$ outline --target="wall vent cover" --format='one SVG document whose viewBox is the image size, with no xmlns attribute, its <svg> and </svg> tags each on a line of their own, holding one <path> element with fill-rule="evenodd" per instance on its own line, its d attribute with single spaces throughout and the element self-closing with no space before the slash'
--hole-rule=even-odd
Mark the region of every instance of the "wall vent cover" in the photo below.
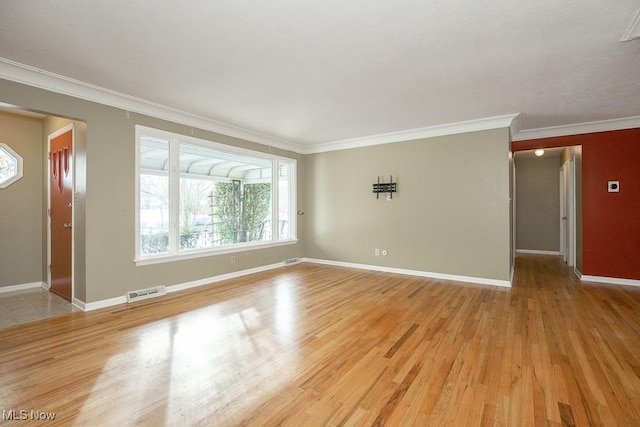
<svg viewBox="0 0 640 427">
<path fill-rule="evenodd" d="M 139 290 L 133 291 L 128 292 L 126 296 L 128 303 L 139 301 L 155 297 L 166 295 L 166 290 L 165 286 L 160 286 L 156 287 Z"/>
</svg>

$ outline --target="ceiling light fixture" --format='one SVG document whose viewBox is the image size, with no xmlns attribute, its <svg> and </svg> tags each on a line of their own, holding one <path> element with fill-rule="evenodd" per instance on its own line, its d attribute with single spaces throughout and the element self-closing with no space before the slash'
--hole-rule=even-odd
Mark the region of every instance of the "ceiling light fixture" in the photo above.
<svg viewBox="0 0 640 427">
<path fill-rule="evenodd" d="M 536 149 L 534 153 L 535 155 L 539 157 L 543 155 L 544 153 L 544 149 Z"/>
<path fill-rule="evenodd" d="M 640 39 L 640 9 L 635 14 L 629 26 L 625 32 L 620 40 L 624 42 L 633 40 Z"/>
</svg>

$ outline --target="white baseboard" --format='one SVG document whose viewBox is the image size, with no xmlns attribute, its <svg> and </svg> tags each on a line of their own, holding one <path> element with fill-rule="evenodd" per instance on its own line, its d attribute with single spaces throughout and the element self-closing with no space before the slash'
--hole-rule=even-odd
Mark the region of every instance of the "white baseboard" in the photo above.
<svg viewBox="0 0 640 427">
<path fill-rule="evenodd" d="M 285 266 L 283 262 L 263 266 L 210 277 L 174 285 L 170 285 L 166 287 L 167 293 L 171 293 L 206 285 L 226 280 L 240 277 Z M 84 311 L 91 311 L 127 303 L 126 295 L 112 298 L 89 303 L 85 303 L 75 298 L 73 304 Z"/>
<path fill-rule="evenodd" d="M 579 279 L 583 282 L 588 282 L 609 284 L 631 286 L 640 287 L 640 280 L 629 279 L 606 277 L 585 275 L 581 275 Z"/>
<path fill-rule="evenodd" d="M 580 280 L 582 276 L 582 274 L 575 266 L 573 270 L 573 271 L 577 278 Z"/>
<path fill-rule="evenodd" d="M 319 264 L 338 266 L 377 271 L 446 280 L 504 287 L 511 287 L 511 282 L 508 280 L 501 280 L 445 274 L 421 271 L 369 265 L 342 262 L 307 258 L 301 258 L 301 262 L 307 262 Z M 188 282 L 166 286 L 167 293 L 171 293 L 206 285 L 222 281 L 279 268 L 285 266 L 284 262 L 277 263 L 244 270 L 219 275 Z M 73 304 L 77 307 L 84 311 L 91 311 L 126 303 L 126 295 L 113 298 L 87 303 L 74 298 Z"/>
<path fill-rule="evenodd" d="M 101 300 L 94 302 L 85 303 L 78 299 L 74 298 L 73 304 L 77 307 L 84 311 L 91 311 L 104 308 L 126 303 L 126 296 L 121 296 L 103 300 Z"/>
<path fill-rule="evenodd" d="M 344 262 L 309 258 L 303 258 L 303 261 L 313 263 L 327 265 L 353 268 L 400 274 L 437 279 L 470 283 L 506 287 L 511 287 L 511 282 L 508 280 L 502 280 L 463 276 L 429 272 L 396 268 L 362 264 Z"/>
<path fill-rule="evenodd" d="M 48 289 L 48 285 L 43 282 L 33 282 L 29 283 L 14 285 L 0 287 L 0 293 L 10 292 L 22 290 L 41 288 Z"/>
<path fill-rule="evenodd" d="M 225 280 L 241 277 L 247 275 L 266 271 L 284 266 L 284 262 L 280 262 L 274 264 L 243 270 L 206 278 L 180 284 L 172 285 L 166 287 L 167 293 L 171 293 L 205 285 Z"/>
<path fill-rule="evenodd" d="M 520 249 L 516 249 L 516 253 L 530 254 L 547 255 L 560 255 L 560 251 L 554 251 L 536 250 Z"/>
</svg>

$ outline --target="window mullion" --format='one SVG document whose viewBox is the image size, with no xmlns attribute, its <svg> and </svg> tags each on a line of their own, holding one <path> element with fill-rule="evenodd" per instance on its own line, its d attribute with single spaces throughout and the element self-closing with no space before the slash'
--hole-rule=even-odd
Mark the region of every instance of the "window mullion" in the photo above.
<svg viewBox="0 0 640 427">
<path fill-rule="evenodd" d="M 272 241 L 279 241 L 280 237 L 279 235 L 280 231 L 279 222 L 279 169 L 280 165 L 278 160 L 274 160 L 272 163 L 272 183 L 271 187 L 272 199 Z"/>
<path fill-rule="evenodd" d="M 288 174 L 289 206 L 289 234 L 288 238 L 293 239 L 297 238 L 297 177 L 296 164 L 293 162 L 288 162 Z"/>
<path fill-rule="evenodd" d="M 173 139 L 170 141 L 169 164 L 169 186 L 170 208 L 170 215 L 169 219 L 170 225 L 170 233 L 169 237 L 170 253 L 177 254 L 179 250 L 180 234 L 179 226 L 180 210 L 180 196 L 179 192 L 180 186 L 180 144 L 178 140 Z"/>
</svg>

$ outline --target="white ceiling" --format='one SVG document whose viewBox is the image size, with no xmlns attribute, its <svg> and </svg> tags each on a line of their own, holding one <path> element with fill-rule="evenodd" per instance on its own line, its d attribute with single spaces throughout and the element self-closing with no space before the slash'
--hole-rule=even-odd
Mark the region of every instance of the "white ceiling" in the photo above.
<svg viewBox="0 0 640 427">
<path fill-rule="evenodd" d="M 475 2 L 456 0 L 281 0 L 259 1 L 237 0 L 85 0 L 4 0 L 0 2 L 0 58 L 16 67 L 24 65 L 193 115 L 303 147 L 522 112 L 519 126 L 525 130 L 640 116 L 640 40 L 619 42 L 640 5 L 637 0 L 486 0 Z"/>
</svg>

